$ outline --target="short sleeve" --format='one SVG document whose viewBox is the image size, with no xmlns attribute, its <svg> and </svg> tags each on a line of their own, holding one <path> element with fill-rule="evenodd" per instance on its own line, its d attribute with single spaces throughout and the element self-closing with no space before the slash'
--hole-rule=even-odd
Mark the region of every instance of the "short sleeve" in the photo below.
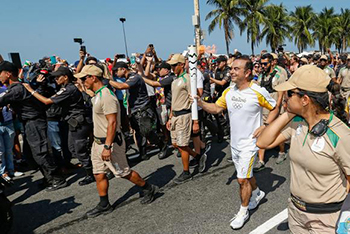
<svg viewBox="0 0 350 234">
<path fill-rule="evenodd" d="M 71 96 L 74 91 L 73 89 L 65 88 L 61 88 L 55 95 L 50 98 L 53 102 L 53 103 L 58 104 L 66 100 Z"/>
<path fill-rule="evenodd" d="M 136 86 L 140 84 L 139 79 L 139 77 L 138 76 L 134 76 L 130 78 L 126 81 L 126 84 L 128 84 L 130 88 Z"/>
<path fill-rule="evenodd" d="M 350 152 L 350 144 L 348 143 L 350 140 L 350 132 L 346 135 L 341 137 L 337 143 L 337 145 L 335 149 L 336 151 L 336 155 L 335 159 L 337 160 L 338 164 L 342 169 L 346 175 L 350 175 L 350 156 L 349 158 Z"/>
<path fill-rule="evenodd" d="M 203 85 L 204 77 L 201 71 L 197 69 L 197 89 L 203 89 Z"/>
<path fill-rule="evenodd" d="M 0 94 L 0 106 L 4 106 L 11 103 L 12 102 L 21 100 L 20 99 L 21 93 L 23 96 L 23 93 L 19 86 L 14 86 L 16 87 L 11 88 Z"/>
<path fill-rule="evenodd" d="M 265 108 L 271 111 L 271 110 L 275 108 L 276 104 L 276 102 L 271 96 L 266 89 L 255 84 L 253 84 L 251 88 L 254 91 L 256 95 L 260 106 Z"/>
<path fill-rule="evenodd" d="M 226 96 L 228 92 L 230 89 L 230 87 L 226 88 L 228 89 L 225 89 L 221 96 L 215 103 L 217 105 L 225 109 L 227 109 L 226 98 Z"/>
<path fill-rule="evenodd" d="M 223 80 L 224 80 L 228 83 L 232 82 L 231 81 L 230 71 L 231 70 L 227 69 L 224 75 Z"/>
<path fill-rule="evenodd" d="M 290 140 L 292 135 L 292 126 L 293 120 L 289 122 L 284 128 L 281 132 L 281 133 L 285 138 L 286 140 Z"/>
<path fill-rule="evenodd" d="M 173 80 L 173 77 L 169 76 L 170 77 L 167 77 L 159 81 L 159 82 L 161 85 L 163 87 L 171 85 Z"/>
<path fill-rule="evenodd" d="M 102 98 L 101 99 L 101 107 L 104 115 L 114 114 L 118 112 L 118 108 L 117 99 L 111 94 L 103 94 Z"/>
</svg>

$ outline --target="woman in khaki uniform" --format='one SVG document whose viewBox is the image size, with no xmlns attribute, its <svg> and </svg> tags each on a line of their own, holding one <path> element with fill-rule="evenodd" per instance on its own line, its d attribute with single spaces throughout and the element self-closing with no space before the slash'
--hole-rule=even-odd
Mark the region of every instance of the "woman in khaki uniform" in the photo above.
<svg viewBox="0 0 350 234">
<path fill-rule="evenodd" d="M 308 233 L 335 233 L 335 225 L 340 213 L 340 208 L 348 193 L 347 186 L 350 176 L 350 131 L 348 127 L 332 112 L 327 111 L 329 106 L 328 91 L 333 84 L 326 73 L 317 67 L 310 65 L 305 65 L 297 70 L 287 82 L 279 85 L 274 89 L 281 91 L 287 91 L 287 110 L 264 130 L 257 142 L 257 146 L 261 148 L 272 148 L 287 140 L 292 141 L 289 153 L 291 164 L 291 183 L 290 187 L 291 197 L 288 207 L 289 216 L 288 221 L 291 232 L 299 234 Z"/>
</svg>

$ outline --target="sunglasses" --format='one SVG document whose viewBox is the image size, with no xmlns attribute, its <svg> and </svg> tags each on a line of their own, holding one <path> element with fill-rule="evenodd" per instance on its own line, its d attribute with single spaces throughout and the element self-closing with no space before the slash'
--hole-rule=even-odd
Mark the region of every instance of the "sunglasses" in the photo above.
<svg viewBox="0 0 350 234">
<path fill-rule="evenodd" d="M 287 93 L 287 95 L 289 98 L 293 96 L 293 94 L 295 94 L 301 97 L 301 96 L 305 95 L 303 93 L 290 90 L 288 90 Z"/>
<path fill-rule="evenodd" d="M 265 66 L 269 64 L 269 62 L 261 62 L 260 64 L 263 66 Z"/>
</svg>

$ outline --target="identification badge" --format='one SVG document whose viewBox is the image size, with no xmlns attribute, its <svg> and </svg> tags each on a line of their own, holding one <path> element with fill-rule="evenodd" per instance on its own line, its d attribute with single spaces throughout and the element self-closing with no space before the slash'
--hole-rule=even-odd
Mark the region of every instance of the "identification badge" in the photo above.
<svg viewBox="0 0 350 234">
<path fill-rule="evenodd" d="M 317 137 L 314 141 L 311 147 L 311 149 L 315 152 L 320 152 L 324 149 L 325 145 L 325 141 L 324 137 Z"/>
<path fill-rule="evenodd" d="M 296 130 L 296 134 L 295 132 L 296 135 L 300 135 L 302 131 L 302 125 L 298 125 L 297 129 Z"/>
</svg>

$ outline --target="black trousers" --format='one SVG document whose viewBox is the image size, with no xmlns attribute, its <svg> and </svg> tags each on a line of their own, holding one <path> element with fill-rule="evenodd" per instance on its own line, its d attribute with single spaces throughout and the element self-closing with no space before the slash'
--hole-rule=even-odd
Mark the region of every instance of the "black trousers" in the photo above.
<svg viewBox="0 0 350 234">
<path fill-rule="evenodd" d="M 50 154 L 48 149 L 47 122 L 45 119 L 37 119 L 33 120 L 29 120 L 24 122 L 26 138 L 31 150 L 33 158 L 38 165 L 39 165 L 40 169 L 47 181 L 51 181 L 52 179 L 61 177 L 56 164 L 54 160 L 54 157 Z"/>
<path fill-rule="evenodd" d="M 88 138 L 90 134 L 91 128 L 90 124 L 85 123 L 82 125 L 77 126 L 74 130 L 70 129 L 68 133 L 68 146 L 69 150 L 72 154 L 75 157 L 79 160 L 82 165 L 83 168 L 88 171 L 92 170 L 92 163 L 89 154 L 89 142 Z"/>
<path fill-rule="evenodd" d="M 135 131 L 136 138 L 137 144 L 138 147 L 141 155 L 144 155 L 146 152 L 146 147 L 147 143 L 146 139 L 150 141 L 151 144 L 155 144 L 161 147 L 162 142 L 159 138 L 156 131 L 155 127 L 156 123 L 156 115 L 153 110 L 149 108 L 149 109 L 135 113 L 132 114 L 130 118 L 130 122 L 131 126 Z"/>
</svg>

